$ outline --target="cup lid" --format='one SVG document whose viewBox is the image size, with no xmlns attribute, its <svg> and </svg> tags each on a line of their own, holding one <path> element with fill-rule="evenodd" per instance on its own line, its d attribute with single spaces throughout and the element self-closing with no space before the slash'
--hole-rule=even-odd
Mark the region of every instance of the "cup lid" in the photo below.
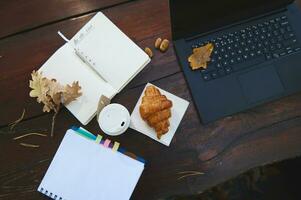
<svg viewBox="0 0 301 200">
<path fill-rule="evenodd" d="M 130 115 L 127 109 L 123 106 L 119 104 L 110 104 L 103 108 L 103 109 L 100 113 L 98 118 L 98 122 L 100 127 L 106 134 L 114 136 L 119 135 L 123 133 L 128 129 L 130 122 Z"/>
</svg>

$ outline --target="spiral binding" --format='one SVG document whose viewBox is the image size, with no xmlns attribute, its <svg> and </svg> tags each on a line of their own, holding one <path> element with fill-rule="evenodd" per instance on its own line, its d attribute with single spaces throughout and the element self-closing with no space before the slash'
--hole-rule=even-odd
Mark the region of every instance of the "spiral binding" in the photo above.
<svg viewBox="0 0 301 200">
<path fill-rule="evenodd" d="M 58 195 L 54 194 L 51 192 L 47 190 L 42 187 L 39 189 L 39 193 L 40 192 L 45 195 L 55 200 L 67 200 L 62 198 L 64 197 L 59 197 Z"/>
</svg>

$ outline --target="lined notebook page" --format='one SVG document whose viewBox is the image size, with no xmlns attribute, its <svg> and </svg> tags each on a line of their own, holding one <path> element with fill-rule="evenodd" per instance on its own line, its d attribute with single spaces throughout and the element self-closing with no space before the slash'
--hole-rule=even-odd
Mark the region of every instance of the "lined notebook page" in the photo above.
<svg viewBox="0 0 301 200">
<path fill-rule="evenodd" d="M 53 197 L 60 198 L 68 200 L 81 200 L 85 199 L 94 200 L 125 200 L 129 199 L 139 179 L 144 168 L 144 164 L 120 153 L 107 148 L 83 137 L 79 135 L 72 130 L 68 130 L 65 136 L 38 189 L 41 192 L 45 194 L 47 189 L 47 195 Z"/>
<path fill-rule="evenodd" d="M 86 57 L 86 60 L 90 60 L 93 67 L 112 87 L 119 91 L 138 73 L 150 62 L 150 59 L 146 53 L 140 48 L 106 17 L 103 13 L 99 12 L 72 38 L 71 42 L 73 42 L 78 51 L 82 53 L 82 57 Z"/>
</svg>

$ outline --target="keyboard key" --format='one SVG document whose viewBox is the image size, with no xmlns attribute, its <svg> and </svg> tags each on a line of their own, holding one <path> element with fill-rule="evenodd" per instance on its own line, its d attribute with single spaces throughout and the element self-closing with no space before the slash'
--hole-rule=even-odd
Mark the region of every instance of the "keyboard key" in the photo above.
<svg viewBox="0 0 301 200">
<path fill-rule="evenodd" d="M 283 48 L 282 47 L 282 44 L 278 43 L 277 45 L 276 43 L 276 47 L 279 49 Z"/>
<path fill-rule="evenodd" d="M 280 33 L 283 34 L 287 31 L 283 28 L 280 28 Z"/>
<path fill-rule="evenodd" d="M 296 44 L 297 42 L 297 40 L 295 39 L 289 39 L 291 40 L 287 40 L 283 41 L 283 44 L 286 48 L 288 46 L 292 46 Z"/>
<path fill-rule="evenodd" d="M 224 61 L 222 64 L 224 67 L 228 65 L 229 64 L 228 61 Z"/>
<path fill-rule="evenodd" d="M 282 23 L 281 21 L 281 26 L 285 26 L 289 24 L 289 22 L 287 21 L 283 21 Z"/>
<path fill-rule="evenodd" d="M 220 69 L 221 67 L 222 69 L 222 64 L 221 63 L 217 63 L 216 66 L 216 68 Z"/>
<path fill-rule="evenodd" d="M 277 37 L 278 42 L 281 42 L 283 39 L 284 38 L 280 35 L 278 36 Z"/>
<path fill-rule="evenodd" d="M 211 75 L 212 78 L 215 79 L 219 76 L 218 75 L 217 72 L 212 72 Z"/>
<path fill-rule="evenodd" d="M 286 55 L 286 52 L 283 52 L 279 54 L 281 57 Z"/>
<path fill-rule="evenodd" d="M 192 49 L 198 48 L 198 45 L 194 44 L 193 46 L 192 44 Z"/>
<path fill-rule="evenodd" d="M 285 15 L 280 18 L 283 20 L 287 19 L 287 15 L 286 17 Z"/>
<path fill-rule="evenodd" d="M 277 53 L 273 53 L 273 57 L 275 58 L 279 58 L 281 56 Z"/>
<path fill-rule="evenodd" d="M 232 68 L 230 67 L 226 67 L 225 70 L 226 73 L 228 74 L 232 72 Z"/>
<path fill-rule="evenodd" d="M 218 72 L 219 76 L 224 76 L 225 74 L 225 70 L 223 69 L 219 69 Z"/>
<path fill-rule="evenodd" d="M 207 81 L 211 80 L 211 79 L 210 75 L 206 74 L 204 74 L 203 77 L 204 80 Z"/>
<path fill-rule="evenodd" d="M 231 58 L 233 59 L 230 59 L 230 64 L 232 65 L 236 63 L 235 59 Z"/>
<path fill-rule="evenodd" d="M 286 48 L 287 52 L 289 50 L 292 50 L 292 46 L 291 48 L 290 46 Z"/>
<path fill-rule="evenodd" d="M 288 33 L 290 34 L 285 34 L 284 37 L 284 39 L 288 39 L 293 37 L 296 36 L 292 33 Z"/>
<path fill-rule="evenodd" d="M 236 59 L 236 60 L 239 64 L 242 60 L 242 59 L 239 55 Z"/>
</svg>

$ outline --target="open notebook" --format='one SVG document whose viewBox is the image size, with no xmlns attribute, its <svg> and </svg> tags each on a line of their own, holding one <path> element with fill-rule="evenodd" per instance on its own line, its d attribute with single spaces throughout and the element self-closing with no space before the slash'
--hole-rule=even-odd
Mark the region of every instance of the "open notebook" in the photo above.
<svg viewBox="0 0 301 200">
<path fill-rule="evenodd" d="M 93 200 L 128 200 L 130 197 L 144 169 L 144 160 L 139 157 L 133 157 L 135 155 L 126 152 L 123 148 L 119 147 L 119 142 L 112 143 L 108 140 L 104 140 L 101 136 L 97 137 L 81 128 L 74 128 L 68 130 L 59 147 L 43 179 L 38 188 L 38 191 L 56 200 L 82 200 L 86 199 Z M 130 154 L 132 157 L 127 156 L 126 154 Z"/>
<path fill-rule="evenodd" d="M 99 99 L 103 95 L 111 99 L 127 85 L 150 61 L 148 55 L 142 50 L 103 14 L 99 12 L 68 42 L 58 49 L 43 65 L 39 70 L 48 78 L 54 78 L 63 84 L 70 84 L 74 81 L 78 81 L 82 89 L 82 96 L 75 101 L 66 106 L 71 112 L 81 123 L 85 125 L 95 116 Z"/>
</svg>

